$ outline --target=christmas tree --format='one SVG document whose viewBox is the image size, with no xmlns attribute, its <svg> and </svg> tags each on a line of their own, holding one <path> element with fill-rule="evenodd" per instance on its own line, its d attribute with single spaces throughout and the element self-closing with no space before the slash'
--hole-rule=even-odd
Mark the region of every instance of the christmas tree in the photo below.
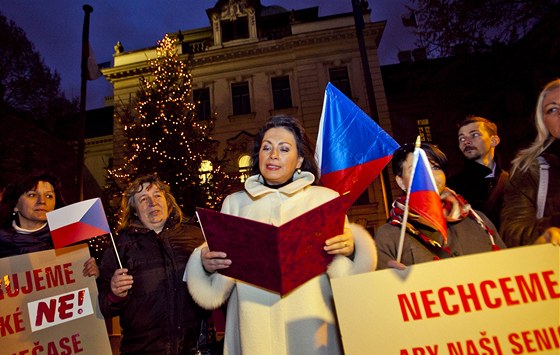
<svg viewBox="0 0 560 355">
<path fill-rule="evenodd" d="M 211 135 L 214 129 L 215 115 L 201 121 L 196 115 L 196 107 L 192 100 L 192 77 L 185 63 L 179 59 L 176 41 L 166 35 L 158 44 L 156 51 L 156 58 L 149 62 L 150 76 L 140 78 L 140 88 L 133 103 L 129 105 L 122 105 L 117 113 L 126 140 L 122 166 L 109 169 L 108 183 L 106 187 L 106 195 L 110 199 L 109 208 L 113 214 L 117 213 L 121 194 L 128 184 L 138 176 L 149 174 L 156 174 L 164 181 L 170 185 L 172 193 L 185 213 L 191 216 L 197 206 L 211 208 L 218 207 L 230 185 L 235 184 L 236 177 L 227 175 L 222 168 L 223 162 L 217 158 L 217 142 L 213 140 Z"/>
</svg>

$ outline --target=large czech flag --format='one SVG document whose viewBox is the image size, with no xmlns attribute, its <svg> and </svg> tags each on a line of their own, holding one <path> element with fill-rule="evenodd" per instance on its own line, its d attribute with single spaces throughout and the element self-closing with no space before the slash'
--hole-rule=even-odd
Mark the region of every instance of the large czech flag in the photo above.
<svg viewBox="0 0 560 355">
<path fill-rule="evenodd" d="M 352 204 L 366 188 L 375 179 L 390 160 L 394 152 L 399 146 L 394 139 L 390 136 L 373 120 L 333 85 L 329 83 L 326 88 L 324 101 L 317 142 L 317 158 L 320 171 L 320 180 L 323 185 L 337 191 L 341 194 L 350 192 L 350 199 Z"/>
<path fill-rule="evenodd" d="M 60 248 L 87 239 L 106 234 L 111 233 L 101 201 L 98 197 L 66 206 L 47 213 L 47 219 L 55 249 Z"/>
<path fill-rule="evenodd" d="M 422 149 L 418 147 L 414 149 L 413 171 L 409 188 L 408 208 L 425 219 L 437 230 L 443 235 L 444 241 L 447 239 L 447 229 L 446 220 L 443 211 L 442 202 L 431 169 L 430 164 L 425 153 Z"/>
</svg>

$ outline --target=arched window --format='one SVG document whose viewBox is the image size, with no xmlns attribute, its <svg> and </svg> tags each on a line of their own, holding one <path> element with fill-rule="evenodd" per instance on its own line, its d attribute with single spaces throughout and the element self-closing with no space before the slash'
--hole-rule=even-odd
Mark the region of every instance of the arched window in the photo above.
<svg viewBox="0 0 560 355">
<path fill-rule="evenodd" d="M 199 176 L 202 184 L 208 183 L 211 177 L 211 174 L 213 170 L 213 166 L 211 161 L 207 160 L 203 160 L 199 169 L 200 174 Z"/>
<path fill-rule="evenodd" d="M 251 159 L 249 155 L 245 154 L 240 157 L 238 161 L 238 165 L 240 174 L 240 179 L 243 184 L 250 175 L 251 171 Z"/>
</svg>

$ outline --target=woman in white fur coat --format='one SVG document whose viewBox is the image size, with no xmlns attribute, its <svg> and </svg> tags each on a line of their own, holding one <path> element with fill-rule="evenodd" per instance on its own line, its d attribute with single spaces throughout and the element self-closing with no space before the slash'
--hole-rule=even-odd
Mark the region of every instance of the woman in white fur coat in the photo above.
<svg viewBox="0 0 560 355">
<path fill-rule="evenodd" d="M 224 354 L 339 354 L 343 353 L 329 278 L 374 271 L 377 263 L 377 256 L 373 239 L 365 229 L 347 222 L 343 234 L 326 240 L 324 251 L 335 256 L 326 273 L 313 278 L 283 297 L 276 293 L 222 275 L 214 271 L 228 267 L 233 262 L 221 251 L 209 251 L 205 244 L 194 251 L 187 265 L 185 274 L 189 290 L 197 303 L 206 309 L 214 309 L 227 302 Z M 257 135 L 252 157 L 252 171 L 256 174 L 246 180 L 244 190 L 228 196 L 223 203 L 222 212 L 278 226 L 338 196 L 337 192 L 313 184 L 318 171 L 311 142 L 296 119 L 285 116 L 275 116 L 270 119 Z"/>
</svg>

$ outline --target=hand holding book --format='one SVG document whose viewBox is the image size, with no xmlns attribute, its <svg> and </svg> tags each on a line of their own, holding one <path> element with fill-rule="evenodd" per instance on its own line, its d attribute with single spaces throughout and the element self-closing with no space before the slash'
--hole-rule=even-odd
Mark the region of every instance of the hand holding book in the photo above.
<svg viewBox="0 0 560 355">
<path fill-rule="evenodd" d="M 283 294 L 288 292 L 314 277 L 324 272 L 335 254 L 350 255 L 353 250 L 353 240 L 350 234 L 344 234 L 345 214 L 348 208 L 348 195 L 343 195 L 309 211 L 302 215 L 278 227 L 264 223 L 203 209 L 198 209 L 198 214 L 210 251 L 204 250 L 202 254 L 203 265 L 208 272 L 217 271 L 225 275 Z"/>
<path fill-rule="evenodd" d="M 212 273 L 219 270 L 228 268 L 231 264 L 231 259 L 226 259 L 228 255 L 224 252 L 216 251 L 210 251 L 208 247 L 201 249 L 201 255 L 202 263 L 204 268 L 207 272 Z"/>
</svg>

